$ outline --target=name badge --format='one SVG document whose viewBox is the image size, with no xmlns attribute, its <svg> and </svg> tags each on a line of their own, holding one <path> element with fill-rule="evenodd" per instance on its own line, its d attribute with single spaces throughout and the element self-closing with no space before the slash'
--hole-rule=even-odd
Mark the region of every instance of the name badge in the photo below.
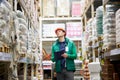
<svg viewBox="0 0 120 80">
<path fill-rule="evenodd" d="M 66 52 L 68 52 L 68 46 L 66 46 L 65 49 Z"/>
</svg>

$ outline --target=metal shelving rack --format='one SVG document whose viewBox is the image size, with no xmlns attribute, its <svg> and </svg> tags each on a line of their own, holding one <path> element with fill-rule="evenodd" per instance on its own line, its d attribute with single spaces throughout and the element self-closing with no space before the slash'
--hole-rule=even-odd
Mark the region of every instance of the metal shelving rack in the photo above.
<svg viewBox="0 0 120 80">
<path fill-rule="evenodd" d="M 88 5 L 86 5 L 82 15 L 83 33 L 85 31 L 85 28 L 89 19 L 92 19 L 92 22 L 95 16 L 96 12 L 95 10 L 96 10 L 96 8 L 98 8 L 98 6 L 101 6 L 102 5 L 102 1 L 101 0 L 91 0 L 89 1 Z M 96 46 L 95 40 L 92 41 L 92 44 L 91 47 L 98 47 Z M 95 61 L 95 49 L 93 49 L 93 52 L 92 52 L 93 54 L 92 55 L 93 55 L 93 61 Z M 86 56 L 85 58 L 87 59 L 88 57 L 87 56 L 88 54 L 85 54 L 83 56 Z M 83 45 L 83 48 L 84 48 L 84 45 Z M 91 43 L 91 42 L 89 44 Z M 92 25 L 93 26 L 93 25 Z M 83 43 L 84 44 L 84 43 Z M 84 53 L 84 52 L 83 53 Z M 86 52 L 85 52 L 86 53 Z"/>
<path fill-rule="evenodd" d="M 114 66 L 114 70 L 115 70 L 113 74 L 111 75 L 116 76 L 112 79 L 117 80 L 115 79 L 120 79 L 119 75 L 120 76 L 119 70 L 120 71 L 118 68 L 119 66 L 117 65 L 120 65 L 120 52 L 118 51 L 120 51 L 119 47 L 120 49 L 119 44 L 116 44 L 116 48 L 114 49 L 109 50 L 105 50 L 103 51 L 104 55 L 103 53 L 103 58 L 106 59 L 107 57 L 108 61 L 104 60 L 104 62 L 108 62 L 112 65 Z M 107 1 L 103 0 L 104 14 L 106 14 L 106 5 L 109 4 L 119 5 L 120 3 L 120 1 L 118 0 L 105 0 Z M 108 66 L 107 69 L 109 68 Z M 104 65 L 105 65 L 105 64 L 104 63 Z M 117 75 L 114 75 L 115 74 Z"/>
<path fill-rule="evenodd" d="M 32 9 L 35 7 L 36 9 L 37 7 L 37 14 L 36 12 L 32 12 L 26 8 L 29 7 L 25 5 L 27 4 L 25 2 L 28 0 L 20 0 L 18 1 L 25 14 L 27 17 L 28 22 L 29 26 L 30 28 L 31 26 L 31 30 L 32 28 L 35 32 L 40 34 L 39 31 L 39 15 L 40 11 L 39 13 L 39 8 L 40 4 L 39 6 L 39 0 L 34 0 L 33 3 L 34 4 L 28 5 L 34 7 Z M 22 63 L 23 65 L 23 72 L 24 70 L 23 75 L 24 73 L 23 77 L 24 75 L 24 80 L 27 80 L 27 76 L 30 76 L 27 74 L 30 74 L 31 80 L 34 78 L 32 77 L 37 77 L 37 78 L 39 79 L 37 80 L 42 80 L 39 78 L 38 77 L 39 77 L 39 75 L 38 71 L 42 64 L 40 63 L 42 62 L 35 62 L 32 60 L 26 57 L 21 57 L 19 63 Z M 38 23 L 36 21 L 36 23 L 34 22 L 33 21 L 33 13 L 35 13 L 37 15 L 37 19 Z M 32 73 L 27 72 L 30 70 L 31 72 Z M 37 27 L 35 24 L 37 23 Z M 29 67 L 30 65 L 30 68 Z"/>
<path fill-rule="evenodd" d="M 85 28 L 87 24 L 87 20 L 91 18 L 94 18 L 96 11 L 95 13 L 95 9 L 99 6 L 103 6 L 103 15 L 107 14 L 106 13 L 106 5 L 109 4 L 120 4 L 120 1 L 119 0 L 94 0 L 90 0 L 90 3 L 86 6 L 82 16 L 83 30 L 84 33 L 85 29 Z M 113 66 L 119 65 L 120 57 L 119 58 L 120 55 L 119 50 L 120 50 L 118 46 L 116 49 L 105 51 L 107 50 L 102 50 L 102 47 L 98 45 L 96 47 L 95 44 L 96 44 L 94 40 L 93 39 L 92 44 L 91 46 L 96 48 L 98 52 L 98 54 L 101 54 L 98 56 L 102 56 L 101 57 L 106 59 L 105 63 L 106 62 L 111 62 L 109 63 L 113 65 L 114 63 L 115 65 Z M 93 61 L 94 62 L 96 57 L 95 54 L 95 52 L 96 54 L 95 49 L 93 49 L 93 55 L 92 53 Z M 98 36 L 98 38 L 97 43 L 101 42 L 103 39 L 102 35 L 100 36 Z M 87 54 L 85 54 L 86 57 L 84 57 L 88 59 Z M 100 49 L 101 52 L 99 52 Z M 106 63 L 104 64 L 108 65 Z M 100 1 L 100 5 L 99 2 L 99 1 Z M 102 62 L 101 64 L 103 64 Z M 108 69 L 107 67 L 106 69 Z M 117 70 L 117 68 L 115 69 Z M 117 72 L 119 71 L 115 71 Z"/>
<path fill-rule="evenodd" d="M 28 72 L 27 72 L 29 68 L 28 64 L 32 67 L 30 68 L 31 72 L 30 75 L 31 73 L 30 79 L 33 80 L 34 75 L 36 77 L 38 77 L 38 70 L 40 63 L 41 62 L 35 62 L 32 60 L 26 57 L 22 57 L 18 56 L 21 58 L 16 61 L 15 58 L 16 60 L 16 56 L 14 55 L 18 54 L 15 50 L 15 48 L 14 50 L 16 44 L 13 44 L 9 46 L 11 46 L 14 45 L 13 50 L 15 51 L 10 50 L 12 51 L 7 53 L 4 52 L 0 52 L 0 65 L 2 65 L 1 63 L 5 64 L 7 65 L 5 70 L 8 74 L 7 73 L 8 79 L 7 76 L 5 80 L 19 80 L 18 76 L 19 78 L 18 72 L 19 72 L 18 68 L 19 66 L 17 65 L 21 64 L 19 65 L 23 64 L 23 66 L 21 66 L 21 69 L 23 69 L 19 71 L 23 71 L 22 74 L 23 72 L 22 76 L 23 74 L 23 80 L 29 80 L 27 79 L 28 75 L 27 76 Z M 27 16 L 28 24 L 30 23 L 32 24 L 28 27 L 33 27 L 34 30 L 38 32 L 39 32 L 35 27 L 37 26 L 34 26 L 31 19 L 32 19 L 30 14 L 32 14 L 26 9 L 25 0 L 7 0 L 12 6 L 12 10 L 15 11 L 17 10 L 17 4 L 20 4 L 20 8 L 21 6 L 23 13 L 24 11 L 26 18 Z M 13 26 L 13 22 L 12 22 L 13 20 L 11 19 L 11 26 Z M 39 1 L 40 0 L 35 0 L 35 2 Z M 15 32 L 13 36 L 12 34 L 12 37 L 15 36 Z M 16 78 L 13 79 L 13 77 L 15 77 L 16 75 Z"/>
<path fill-rule="evenodd" d="M 48 17 L 43 16 L 43 11 L 42 13 L 43 7 L 42 8 L 43 3 L 42 5 L 43 0 L 40 0 L 41 7 L 40 11 L 41 9 L 41 15 L 39 19 L 40 21 L 40 31 L 42 34 L 42 28 L 44 27 L 42 27 L 44 23 L 50 23 L 48 22 L 52 21 L 52 23 L 59 23 L 59 21 L 62 21 L 64 23 L 72 21 L 77 22 L 81 22 L 81 16 L 76 17 L 68 16 L 60 16 L 62 17 L 56 16 L 52 17 L 50 16 L 46 16 Z M 42 48 L 45 47 L 45 44 L 49 44 L 47 45 L 47 49 L 49 47 L 49 48 L 50 49 L 45 51 L 49 53 L 52 51 L 50 51 L 52 44 L 57 38 L 56 37 L 48 38 L 43 38 L 41 33 L 41 45 L 40 43 L 41 49 L 40 49 L 42 52 Z M 71 40 L 75 41 L 77 45 L 78 50 L 79 49 L 81 42 L 81 38 L 71 38 Z M 53 0 L 56 1 L 58 0 Z M 79 1 L 81 0 L 76 0 Z M 52 69 L 50 70 L 52 71 Z M 50 73 L 52 74 L 54 73 Z M 71 1 L 72 0 L 70 0 L 70 1 Z M 56 10 L 56 7 L 55 8 Z M 44 72 L 44 69 L 43 70 Z M 43 73 L 43 75 L 44 75 L 44 74 Z M 50 80 L 51 80 L 51 79 L 50 78 Z M 48 46 L 48 45 L 49 45 L 49 46 Z"/>
</svg>

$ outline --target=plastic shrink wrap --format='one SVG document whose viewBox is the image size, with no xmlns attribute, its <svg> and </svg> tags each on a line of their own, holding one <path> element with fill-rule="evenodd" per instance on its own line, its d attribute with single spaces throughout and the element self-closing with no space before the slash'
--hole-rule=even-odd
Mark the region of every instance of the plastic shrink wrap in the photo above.
<svg viewBox="0 0 120 80">
<path fill-rule="evenodd" d="M 10 33 L 9 35 L 10 31 L 10 22 L 11 14 L 9 13 L 13 12 L 11 10 L 11 6 L 6 0 L 2 0 L 0 3 L 0 42 L 1 42 L 8 45 L 10 41 Z"/>
<path fill-rule="evenodd" d="M 107 5 L 106 8 L 106 13 L 103 17 L 103 47 L 105 48 L 114 49 L 116 46 L 116 28 L 115 15 L 116 10 L 119 9 L 120 6 L 116 5 Z"/>
<path fill-rule="evenodd" d="M 118 11 L 117 9 L 116 15 L 115 13 L 116 16 L 116 20 L 115 18 L 116 22 L 116 43 L 119 44 L 120 42 L 120 8 Z"/>
</svg>

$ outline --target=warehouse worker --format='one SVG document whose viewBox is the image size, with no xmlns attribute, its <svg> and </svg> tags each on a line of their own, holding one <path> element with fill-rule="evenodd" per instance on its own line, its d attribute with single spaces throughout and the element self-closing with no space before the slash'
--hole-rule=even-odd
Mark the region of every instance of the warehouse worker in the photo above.
<svg viewBox="0 0 120 80">
<path fill-rule="evenodd" d="M 62 28 L 57 28 L 55 31 L 56 34 L 58 38 L 53 44 L 52 47 L 52 51 L 51 49 L 52 53 L 51 59 L 54 63 L 55 61 L 55 70 L 57 74 L 57 80 L 74 80 L 74 76 L 75 66 L 74 59 L 78 58 L 77 57 L 77 52 L 76 47 L 74 43 L 74 42 L 67 38 L 66 37 L 66 31 Z"/>
</svg>

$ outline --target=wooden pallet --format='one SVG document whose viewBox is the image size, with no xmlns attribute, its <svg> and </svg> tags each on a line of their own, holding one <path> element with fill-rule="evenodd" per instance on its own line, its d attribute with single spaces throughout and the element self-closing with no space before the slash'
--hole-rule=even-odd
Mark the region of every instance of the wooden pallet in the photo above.
<svg viewBox="0 0 120 80">
<path fill-rule="evenodd" d="M 45 18 L 55 18 L 55 16 L 42 16 Z"/>
<path fill-rule="evenodd" d="M 8 53 L 10 52 L 10 48 L 8 47 L 4 47 L 5 52 Z"/>
<path fill-rule="evenodd" d="M 102 50 L 103 52 L 107 52 L 111 50 L 116 48 L 116 46 L 114 45 L 104 45 Z"/>
<path fill-rule="evenodd" d="M 4 47 L 0 47 L 0 52 L 4 52 Z"/>
<path fill-rule="evenodd" d="M 57 36 L 43 36 L 43 38 L 46 38 L 44 39 L 49 38 L 57 38 Z"/>
<path fill-rule="evenodd" d="M 103 36 L 98 36 L 98 41 L 102 41 L 103 40 Z"/>
<path fill-rule="evenodd" d="M 34 60 L 34 54 L 32 53 L 28 54 L 25 55 L 32 60 Z"/>
<path fill-rule="evenodd" d="M 93 42 L 91 41 L 89 41 L 88 45 L 91 46 L 92 46 Z"/>
<path fill-rule="evenodd" d="M 67 16 L 63 15 L 59 16 L 61 15 L 57 16 L 58 17 L 63 18 L 67 18 L 71 16 L 65 15 Z"/>
<path fill-rule="evenodd" d="M 110 50 L 110 48 L 108 47 L 103 47 L 102 51 L 105 52 L 109 52 Z"/>
<path fill-rule="evenodd" d="M 24 52 L 19 52 L 20 56 L 21 57 L 26 57 L 26 54 L 28 54 Z"/>
<path fill-rule="evenodd" d="M 78 16 L 73 16 L 72 14 L 73 19 L 75 17 L 82 17 L 80 15 Z"/>
<path fill-rule="evenodd" d="M 10 52 L 10 48 L 8 47 L 2 46 L 4 47 L 0 47 L 0 52 L 10 53 L 8 52 Z"/>
</svg>

